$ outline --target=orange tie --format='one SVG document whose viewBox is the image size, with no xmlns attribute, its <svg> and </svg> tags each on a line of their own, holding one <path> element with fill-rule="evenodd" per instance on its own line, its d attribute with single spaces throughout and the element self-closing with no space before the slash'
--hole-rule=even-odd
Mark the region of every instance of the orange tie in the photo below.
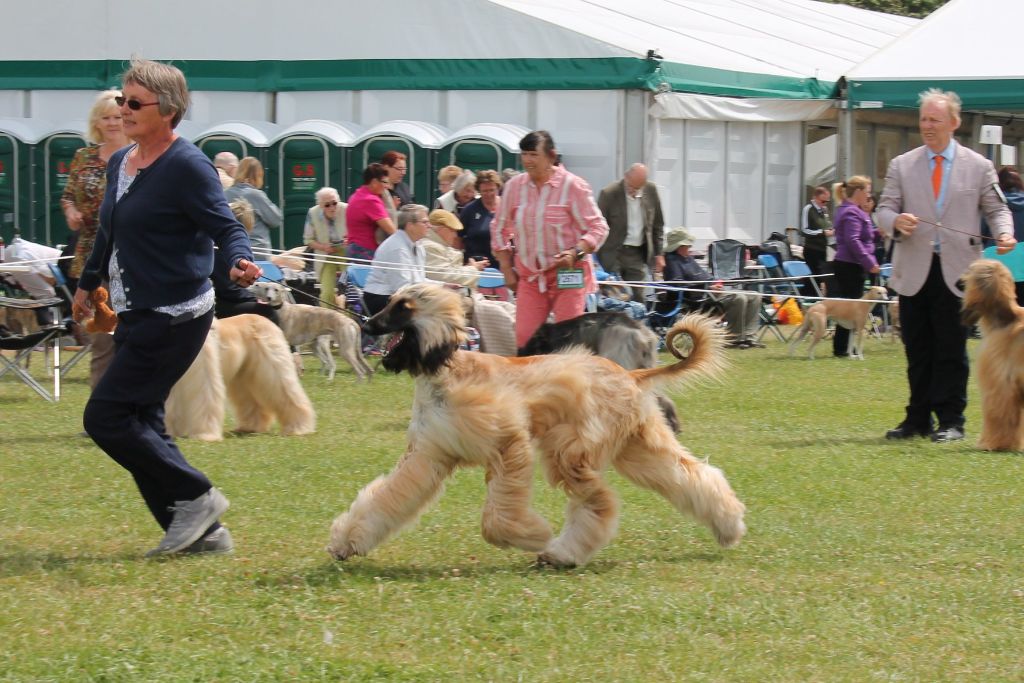
<svg viewBox="0 0 1024 683">
<path fill-rule="evenodd" d="M 938 199 L 941 192 L 943 175 L 944 156 L 939 155 L 934 158 L 935 164 L 932 173 L 932 185 L 935 199 Z"/>
</svg>

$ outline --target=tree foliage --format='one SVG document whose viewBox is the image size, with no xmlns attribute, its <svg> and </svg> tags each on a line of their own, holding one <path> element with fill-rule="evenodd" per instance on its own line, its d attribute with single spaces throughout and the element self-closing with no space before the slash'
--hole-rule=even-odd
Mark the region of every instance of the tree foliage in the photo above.
<svg viewBox="0 0 1024 683">
<path fill-rule="evenodd" d="M 912 17 L 923 18 L 945 4 L 949 0 L 825 0 L 837 4 L 844 4 L 865 9 Z"/>
</svg>

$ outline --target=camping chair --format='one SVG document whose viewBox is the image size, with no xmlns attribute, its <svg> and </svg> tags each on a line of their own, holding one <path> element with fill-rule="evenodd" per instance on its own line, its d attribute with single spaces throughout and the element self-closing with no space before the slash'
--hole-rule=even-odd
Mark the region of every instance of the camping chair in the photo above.
<svg viewBox="0 0 1024 683">
<path fill-rule="evenodd" d="M 764 268 L 765 282 L 759 285 L 761 292 L 782 298 L 782 303 L 794 296 L 799 297 L 800 293 L 796 285 L 796 280 L 787 278 L 786 273 L 774 254 L 762 253 L 758 257 L 758 263 Z M 778 328 L 779 323 L 778 316 L 781 309 L 770 305 L 762 305 L 761 310 L 762 325 L 757 334 L 756 341 L 761 341 L 767 329 L 771 329 L 774 335 L 781 341 L 785 342 L 786 338 Z"/>
<path fill-rule="evenodd" d="M 62 297 L 67 308 L 70 313 L 74 298 L 70 291 L 64 274 L 57 265 L 50 263 L 48 267 L 55 281 L 55 289 Z M 79 346 L 72 357 L 62 366 L 61 371 L 62 376 L 66 375 L 81 359 L 91 351 L 91 341 Z M 62 317 L 64 326 L 69 330 L 74 321 L 67 315 Z"/>
<path fill-rule="evenodd" d="M 514 301 L 512 293 L 506 286 L 505 279 L 500 270 L 488 267 L 483 269 L 479 278 L 477 288 L 480 293 L 487 298 L 492 299 L 498 299 L 506 301 Z"/>
<path fill-rule="evenodd" d="M 801 290 L 805 296 L 811 296 L 822 297 L 822 293 L 817 281 L 806 262 L 802 261 L 791 260 L 782 262 L 782 268 L 785 276 L 798 280 L 803 280 Z"/>
<path fill-rule="evenodd" d="M 52 308 L 54 315 L 53 323 L 35 332 L 23 335 L 0 336 L 0 350 L 15 352 L 12 359 L 0 354 L 0 378 L 11 373 L 47 401 L 54 402 L 60 399 L 60 381 L 63 374 L 60 365 L 60 337 L 68 332 L 67 325 L 61 322 L 58 308 L 62 302 L 60 298 L 38 299 L 28 299 L 0 297 L 0 307 L 37 310 L 47 308 Z M 52 342 L 53 348 L 53 372 L 54 384 L 53 393 L 49 392 L 27 372 L 27 361 L 33 350 L 40 346 L 46 347 Z M 21 365 L 22 360 L 26 360 L 26 368 Z"/>
</svg>

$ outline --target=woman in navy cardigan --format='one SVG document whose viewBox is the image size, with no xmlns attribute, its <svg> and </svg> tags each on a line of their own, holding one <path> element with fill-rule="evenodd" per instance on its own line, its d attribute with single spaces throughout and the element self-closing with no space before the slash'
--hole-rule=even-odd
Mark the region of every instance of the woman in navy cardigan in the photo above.
<svg viewBox="0 0 1024 683">
<path fill-rule="evenodd" d="M 165 531 L 162 541 L 146 556 L 179 553 L 228 552 L 234 547 L 229 532 L 217 522 L 229 503 L 202 473 L 191 466 L 164 430 L 164 404 L 170 390 L 198 355 L 213 320 L 214 294 L 209 280 L 214 267 L 214 243 L 227 258 L 231 280 L 249 287 L 262 272 L 254 263 L 247 234 L 229 209 L 214 167 L 201 151 L 173 131 L 187 109 L 189 97 L 184 75 L 172 66 L 136 58 L 123 77 L 123 95 L 117 98 L 127 136 L 135 142 L 112 155 L 107 167 L 107 183 L 94 250 L 83 271 L 75 297 L 75 316 L 81 318 L 90 315 L 88 293 L 106 280 L 111 306 L 118 315 L 114 359 L 85 406 L 84 428 L 100 448 L 131 473 L 152 515 Z"/>
</svg>

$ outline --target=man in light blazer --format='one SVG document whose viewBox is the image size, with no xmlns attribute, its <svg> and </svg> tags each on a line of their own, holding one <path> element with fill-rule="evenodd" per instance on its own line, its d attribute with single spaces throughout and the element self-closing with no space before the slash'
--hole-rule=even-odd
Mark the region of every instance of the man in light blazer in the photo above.
<svg viewBox="0 0 1024 683">
<path fill-rule="evenodd" d="M 1012 218 L 999 191 L 992 162 L 955 142 L 953 134 L 960 124 L 960 99 L 956 94 L 932 88 L 920 95 L 919 127 L 924 145 L 890 161 L 884 188 L 876 213 L 879 229 L 895 239 L 892 276 L 888 283 L 899 295 L 901 332 L 907 357 L 910 398 L 903 421 L 885 434 L 887 439 L 906 439 L 924 435 L 939 443 L 964 439 L 964 412 L 967 401 L 968 360 L 966 350 L 968 331 L 960 322 L 960 299 L 963 294 L 958 282 L 968 265 L 981 254 L 980 220 L 984 214 L 1002 252 L 1014 247 Z M 938 422 L 933 429 L 932 414 Z"/>
<path fill-rule="evenodd" d="M 600 192 L 597 202 L 599 208 L 609 226 L 609 231 L 603 246 L 598 251 L 598 258 L 606 271 L 618 273 L 625 281 L 644 281 L 649 279 L 648 268 L 660 273 L 664 268 L 663 243 L 663 230 L 664 222 L 660 200 L 655 184 L 647 182 L 647 169 L 642 163 L 635 163 L 626 172 L 622 180 L 610 184 Z M 633 287 L 632 299 L 636 301 L 644 302 L 644 287 Z"/>
</svg>

